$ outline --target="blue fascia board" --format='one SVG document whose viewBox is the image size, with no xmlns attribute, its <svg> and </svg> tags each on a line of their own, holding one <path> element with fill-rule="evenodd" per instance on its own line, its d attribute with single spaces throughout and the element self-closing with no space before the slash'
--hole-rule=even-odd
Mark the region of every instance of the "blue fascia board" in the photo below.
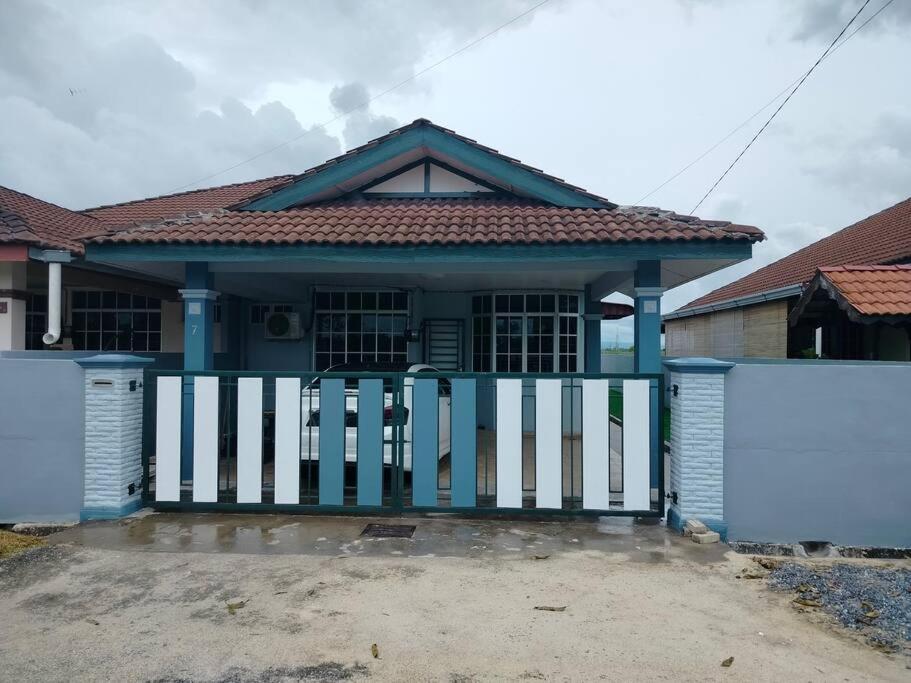
<svg viewBox="0 0 911 683">
<path fill-rule="evenodd" d="M 435 265 L 443 263 L 506 263 L 527 262 L 631 260 L 726 259 L 738 261 L 750 258 L 752 244 L 744 242 L 706 243 L 701 241 L 682 243 L 571 244 L 559 245 L 430 245 L 408 246 L 360 245 L 168 245 L 86 244 L 86 261 L 166 261 L 189 262 L 202 261 L 223 262 L 314 261 L 345 263 L 425 263 Z"/>
<path fill-rule="evenodd" d="M 556 183 L 452 136 L 430 127 L 417 127 L 371 148 L 358 153 L 309 176 L 303 177 L 289 186 L 244 205 L 238 210 L 263 211 L 279 211 L 301 203 L 379 165 L 391 161 L 412 149 L 423 148 L 435 151 L 496 179 L 500 183 L 519 192 L 551 203 L 558 206 L 600 208 L 613 206 Z"/>
</svg>

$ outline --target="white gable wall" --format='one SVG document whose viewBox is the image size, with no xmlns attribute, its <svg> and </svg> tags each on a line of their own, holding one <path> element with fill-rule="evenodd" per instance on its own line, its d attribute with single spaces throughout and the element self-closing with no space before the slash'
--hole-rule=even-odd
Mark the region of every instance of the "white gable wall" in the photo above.
<svg viewBox="0 0 911 683">
<path fill-rule="evenodd" d="M 431 163 L 430 168 L 430 178 L 429 191 L 436 193 L 491 192 L 490 189 L 471 180 Z M 424 193 L 425 165 L 421 164 L 364 190 L 364 194 L 383 193 Z"/>
</svg>

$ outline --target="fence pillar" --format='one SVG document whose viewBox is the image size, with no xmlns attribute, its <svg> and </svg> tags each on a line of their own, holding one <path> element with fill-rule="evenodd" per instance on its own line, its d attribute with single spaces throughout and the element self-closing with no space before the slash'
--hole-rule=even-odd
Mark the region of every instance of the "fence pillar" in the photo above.
<svg viewBox="0 0 911 683">
<path fill-rule="evenodd" d="M 85 369 L 85 425 L 83 506 L 80 514 L 81 520 L 118 518 L 132 513 L 141 506 L 142 480 L 141 452 L 142 448 L 143 370 L 153 359 L 127 355 L 113 354 L 92 356 L 75 361 Z"/>
<path fill-rule="evenodd" d="M 671 415 L 671 448 L 669 493 L 672 501 L 667 514 L 668 525 L 681 530 L 689 518 L 698 519 L 725 538 L 727 527 L 724 517 L 724 390 L 725 374 L 735 364 L 707 358 L 683 358 L 664 362 L 670 371 L 669 400 Z"/>
</svg>

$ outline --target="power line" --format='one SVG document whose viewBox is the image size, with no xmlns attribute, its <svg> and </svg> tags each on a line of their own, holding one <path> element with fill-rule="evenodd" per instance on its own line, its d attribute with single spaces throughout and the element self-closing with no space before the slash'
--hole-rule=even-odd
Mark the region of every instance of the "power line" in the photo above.
<svg viewBox="0 0 911 683">
<path fill-rule="evenodd" d="M 636 201 L 635 204 L 640 204 L 649 197 L 662 189 L 707 156 L 742 129 L 760 114 L 777 101 L 799 82 L 802 77 L 798 77 L 766 103 L 715 143 L 694 159 Z M 825 55 L 822 61 L 830 57 L 896 0 L 887 0 L 881 7 Z"/>
<path fill-rule="evenodd" d="M 699 207 L 708 197 L 744 155 L 801 86 L 821 62 L 868 4 L 871 0 L 865 0 L 861 6 L 851 19 L 839 33 L 813 65 L 802 78 L 742 150 L 689 213 L 694 214 Z"/>
<path fill-rule="evenodd" d="M 342 112 L 330 119 L 314 126 L 300 134 L 221 170 L 178 187 L 165 194 L 171 194 L 204 182 L 235 169 L 293 143 L 318 130 L 326 127 L 360 109 L 367 107 L 377 100 L 400 88 L 453 58 L 468 50 L 507 27 L 532 13 L 551 0 L 542 0 L 530 8 L 444 57 L 385 90 Z"/>
</svg>

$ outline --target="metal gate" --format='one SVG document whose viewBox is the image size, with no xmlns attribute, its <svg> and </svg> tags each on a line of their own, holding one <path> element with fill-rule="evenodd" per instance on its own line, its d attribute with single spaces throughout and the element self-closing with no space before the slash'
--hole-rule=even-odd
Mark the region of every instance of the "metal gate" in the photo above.
<svg viewBox="0 0 911 683">
<path fill-rule="evenodd" d="M 359 373 L 176 372 L 146 370 L 143 445 L 144 496 L 146 504 L 161 510 L 202 510 L 385 513 L 420 512 L 663 515 L 663 461 L 654 417 L 662 414 L 663 376 L 659 375 L 446 373 Z"/>
</svg>

